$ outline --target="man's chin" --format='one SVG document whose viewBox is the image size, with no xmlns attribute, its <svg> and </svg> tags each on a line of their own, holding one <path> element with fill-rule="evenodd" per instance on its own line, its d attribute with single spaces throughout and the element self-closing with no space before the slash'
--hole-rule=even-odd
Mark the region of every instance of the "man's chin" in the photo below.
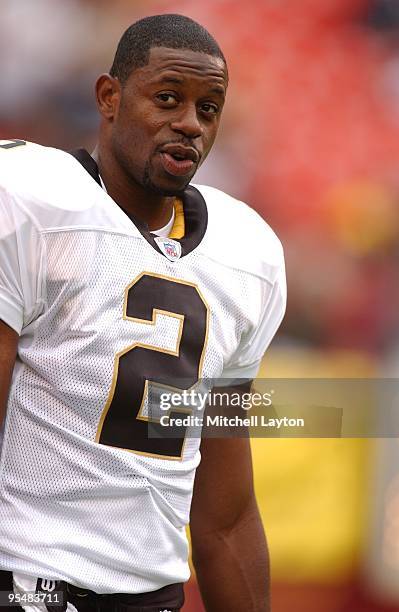
<svg viewBox="0 0 399 612">
<path fill-rule="evenodd" d="M 182 196 L 185 190 L 189 184 L 191 179 L 187 179 L 184 183 L 175 186 L 171 185 L 166 185 L 165 183 L 152 181 L 150 177 L 146 177 L 146 179 L 144 182 L 144 187 L 153 193 L 155 193 L 164 197 L 177 197 Z"/>
</svg>

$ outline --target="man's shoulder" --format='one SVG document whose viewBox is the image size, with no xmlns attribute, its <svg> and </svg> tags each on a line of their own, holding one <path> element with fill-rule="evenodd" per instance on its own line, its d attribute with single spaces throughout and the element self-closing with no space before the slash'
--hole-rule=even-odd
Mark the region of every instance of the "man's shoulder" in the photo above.
<svg viewBox="0 0 399 612">
<path fill-rule="evenodd" d="M 268 223 L 252 208 L 247 204 L 216 188 L 200 185 L 195 185 L 205 200 L 208 212 L 208 227 L 202 247 L 202 251 L 210 257 L 225 265 L 258 275 L 268 280 L 272 281 L 276 273 L 284 264 L 283 248 L 280 240 Z"/>
<path fill-rule="evenodd" d="M 0 141 L 0 193 L 16 206 L 23 209 L 30 216 L 36 220 L 38 226 L 45 228 L 64 224 L 69 217 L 88 210 L 92 205 L 96 197 L 96 184 L 73 156 L 61 150 L 28 142 L 12 140 L 8 141 Z"/>
<path fill-rule="evenodd" d="M 32 188 L 44 182 L 51 186 L 63 173 L 74 167 L 74 162 L 69 154 L 61 150 L 51 147 L 41 145 L 21 140 L 0 140 L 0 184 L 5 186 L 10 190 L 22 190 L 24 185 L 28 185 Z"/>
</svg>

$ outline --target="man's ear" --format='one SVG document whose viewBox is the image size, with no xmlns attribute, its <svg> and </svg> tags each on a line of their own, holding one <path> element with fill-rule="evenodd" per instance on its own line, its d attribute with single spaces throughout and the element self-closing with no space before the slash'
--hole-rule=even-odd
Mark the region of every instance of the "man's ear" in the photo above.
<svg viewBox="0 0 399 612">
<path fill-rule="evenodd" d="M 121 85 L 119 80 L 108 74 L 102 74 L 97 80 L 95 88 L 97 105 L 99 111 L 103 118 L 109 121 L 113 121 L 118 113 L 121 95 Z"/>
</svg>

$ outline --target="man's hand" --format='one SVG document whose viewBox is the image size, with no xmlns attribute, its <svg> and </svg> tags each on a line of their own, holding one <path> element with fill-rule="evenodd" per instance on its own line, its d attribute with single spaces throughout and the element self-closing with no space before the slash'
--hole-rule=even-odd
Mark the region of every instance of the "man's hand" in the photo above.
<svg viewBox="0 0 399 612">
<path fill-rule="evenodd" d="M 192 540 L 193 560 L 202 596 L 207 612 L 219 612 L 223 610 L 231 612 L 270 612 L 269 587 L 269 559 L 266 541 L 254 493 L 251 455 L 249 438 L 219 439 L 210 438 L 202 440 L 201 447 L 202 460 L 196 474 L 190 522 Z"/>
<path fill-rule="evenodd" d="M 10 383 L 16 356 L 19 336 L 15 331 L 2 321 L 0 321 L 0 427 L 1 427 L 4 419 Z"/>
</svg>

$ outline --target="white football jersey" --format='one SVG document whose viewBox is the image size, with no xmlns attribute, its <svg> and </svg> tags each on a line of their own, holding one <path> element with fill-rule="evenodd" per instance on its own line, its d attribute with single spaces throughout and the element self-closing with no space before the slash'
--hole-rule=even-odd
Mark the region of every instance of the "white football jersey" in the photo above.
<svg viewBox="0 0 399 612">
<path fill-rule="evenodd" d="M 177 387 L 176 380 L 184 380 L 188 389 L 200 379 L 254 378 L 263 355 L 281 321 L 285 307 L 285 277 L 281 242 L 253 209 L 211 187 L 187 187 L 183 200 L 186 235 L 168 246 L 158 244 L 145 227 L 129 218 L 100 186 L 94 160 L 86 153 L 82 159 L 86 169 L 71 155 L 55 149 L 17 141 L 0 141 L 0 318 L 21 335 L 4 426 L 0 468 L 0 568 L 68 582 L 102 593 L 119 592 L 141 593 L 189 579 L 187 528 L 195 471 L 200 461 L 199 440 L 185 435 L 185 428 L 175 440 L 147 436 L 146 398 L 149 384 Z"/>
</svg>

